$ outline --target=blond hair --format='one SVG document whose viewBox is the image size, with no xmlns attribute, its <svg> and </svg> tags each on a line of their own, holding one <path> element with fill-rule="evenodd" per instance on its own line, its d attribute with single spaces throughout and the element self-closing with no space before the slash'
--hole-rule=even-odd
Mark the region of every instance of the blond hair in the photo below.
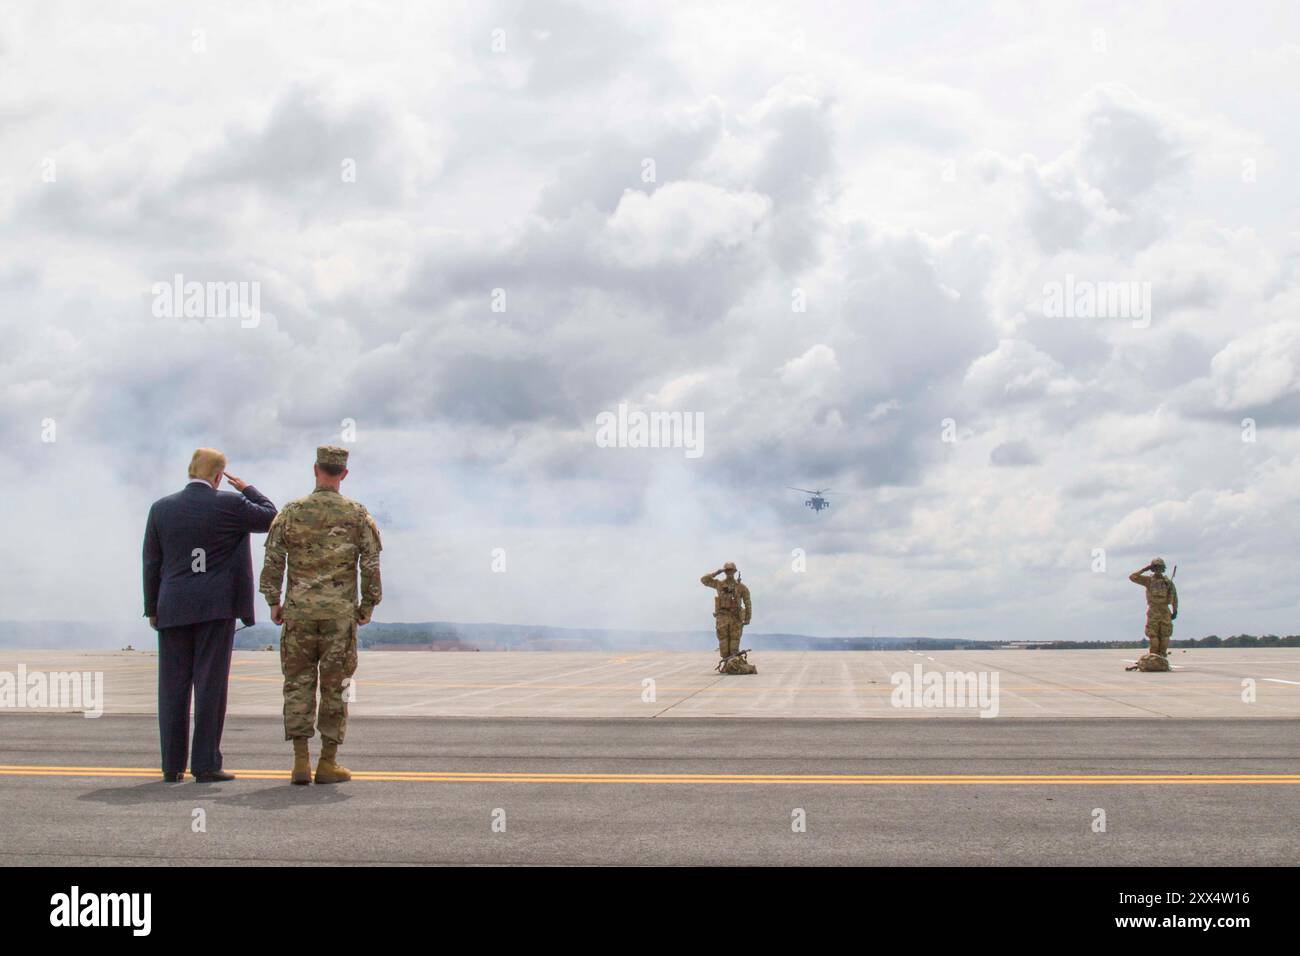
<svg viewBox="0 0 1300 956">
<path fill-rule="evenodd" d="M 218 450 L 211 448 L 199 448 L 194 452 L 189 467 L 188 474 L 190 478 L 197 478 L 210 481 L 225 470 L 227 464 L 227 460 L 224 454 Z"/>
</svg>

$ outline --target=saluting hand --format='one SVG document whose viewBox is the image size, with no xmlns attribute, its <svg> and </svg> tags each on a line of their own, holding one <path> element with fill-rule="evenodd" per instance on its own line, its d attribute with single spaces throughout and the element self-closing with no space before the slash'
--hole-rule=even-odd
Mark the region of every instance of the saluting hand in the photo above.
<svg viewBox="0 0 1300 956">
<path fill-rule="evenodd" d="M 225 476 L 226 479 L 236 491 L 243 492 L 248 485 L 248 483 L 226 471 Z"/>
</svg>

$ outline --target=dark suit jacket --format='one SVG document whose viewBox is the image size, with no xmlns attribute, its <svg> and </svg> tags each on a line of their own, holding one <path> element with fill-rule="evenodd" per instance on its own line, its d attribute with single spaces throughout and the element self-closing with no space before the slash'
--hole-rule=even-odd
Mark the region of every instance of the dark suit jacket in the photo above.
<svg viewBox="0 0 1300 956">
<path fill-rule="evenodd" d="M 276 506 L 249 484 L 242 493 L 220 492 L 205 484 L 191 483 L 179 492 L 155 501 L 149 512 L 143 546 L 145 616 L 156 616 L 158 629 L 239 617 L 248 626 L 254 623 L 254 589 L 249 532 L 266 533 L 277 512 Z M 195 548 L 205 551 L 206 571 L 192 570 Z"/>
</svg>

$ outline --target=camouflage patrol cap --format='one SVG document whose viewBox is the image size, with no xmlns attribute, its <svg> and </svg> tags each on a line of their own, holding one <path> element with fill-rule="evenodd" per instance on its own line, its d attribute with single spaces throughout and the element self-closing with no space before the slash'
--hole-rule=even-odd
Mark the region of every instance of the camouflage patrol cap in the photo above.
<svg viewBox="0 0 1300 956">
<path fill-rule="evenodd" d="M 729 570 L 733 571 L 737 570 L 736 563 L 729 561 L 723 565 L 723 571 Z"/>
<path fill-rule="evenodd" d="M 1150 562 L 1150 566 L 1153 568 L 1165 568 L 1167 565 L 1163 558 L 1157 557 Z"/>
<path fill-rule="evenodd" d="M 318 465 L 340 468 L 346 468 L 349 454 L 348 450 L 341 447 L 328 445 L 318 447 L 316 461 Z"/>
</svg>

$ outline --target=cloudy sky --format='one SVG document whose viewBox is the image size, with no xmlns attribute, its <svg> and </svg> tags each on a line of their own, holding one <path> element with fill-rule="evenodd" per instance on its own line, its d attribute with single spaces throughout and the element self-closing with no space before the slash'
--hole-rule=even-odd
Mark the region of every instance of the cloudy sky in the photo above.
<svg viewBox="0 0 1300 956">
<path fill-rule="evenodd" d="M 140 615 L 139 548 L 148 503 L 178 488 L 195 445 L 222 447 L 233 471 L 281 503 L 310 491 L 313 447 L 354 437 L 346 491 L 369 506 L 384 532 L 384 620 L 445 620 L 674 629 L 712 625 L 700 574 L 735 559 L 754 594 L 756 631 L 1106 640 L 1141 636 L 1143 596 L 1125 577 L 1158 553 L 1180 568 L 1179 636 L 1300 631 L 1295 549 L 1300 523 L 1300 17 L 1294 3 L 928 4 L 418 3 L 72 4 L 6 3 L 0 19 L 0 618 L 126 621 Z M 617 408 L 702 415 L 702 449 L 600 447 L 596 420 Z M 160 312 L 155 283 L 256 283 L 261 319 Z M 1148 293 L 1149 315 L 1100 307 L 1053 308 L 1055 289 Z M 787 485 L 834 488 L 832 509 L 815 515 Z"/>
</svg>

